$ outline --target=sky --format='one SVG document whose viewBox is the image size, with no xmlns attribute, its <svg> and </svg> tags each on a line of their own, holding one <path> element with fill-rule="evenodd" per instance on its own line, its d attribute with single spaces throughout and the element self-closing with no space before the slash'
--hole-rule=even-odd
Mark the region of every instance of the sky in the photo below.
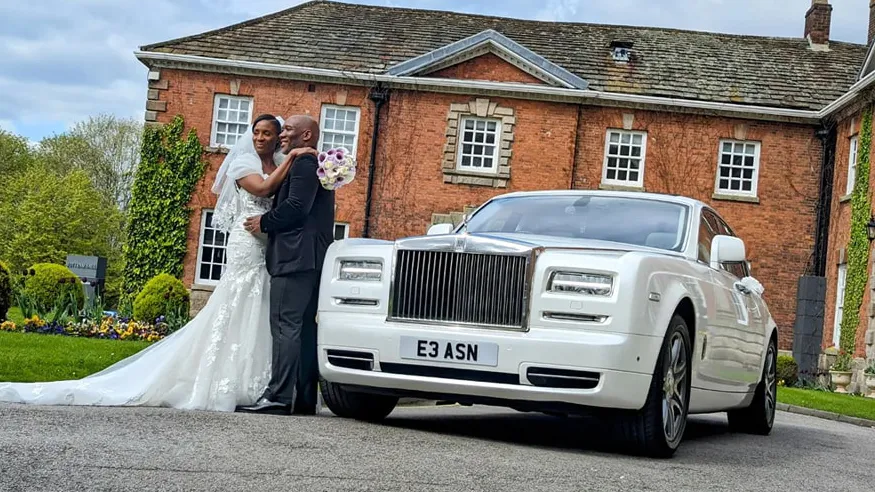
<svg viewBox="0 0 875 492">
<path fill-rule="evenodd" d="M 147 86 L 145 67 L 132 54 L 139 46 L 203 32 L 294 6 L 302 1 L 294 0 L 34 0 L 27 2 L 1 0 L 0 6 L 0 89 L 0 128 L 22 135 L 32 141 L 64 132 L 78 121 L 100 113 L 143 119 Z M 805 15 L 811 0 L 410 0 L 343 0 L 350 3 L 444 10 L 521 18 L 664 27 L 754 35 L 802 37 Z M 830 0 L 833 7 L 831 39 L 864 44 L 867 36 L 868 0 Z"/>
</svg>

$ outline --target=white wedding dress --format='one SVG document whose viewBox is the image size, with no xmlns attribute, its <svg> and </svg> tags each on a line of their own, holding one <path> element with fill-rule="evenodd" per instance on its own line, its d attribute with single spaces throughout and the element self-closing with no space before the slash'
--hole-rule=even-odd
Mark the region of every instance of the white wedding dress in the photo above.
<svg viewBox="0 0 875 492">
<path fill-rule="evenodd" d="M 242 226 L 244 218 L 263 214 L 271 208 L 271 198 L 257 198 L 241 188 L 227 197 L 234 219 L 228 235 L 226 268 L 219 283 L 203 309 L 185 326 L 143 350 L 99 372 L 78 380 L 37 383 L 0 383 L 0 402 L 53 405 L 128 406 L 147 406 L 197 410 L 234 411 L 236 406 L 255 403 L 269 382 L 272 347 L 269 320 L 269 277 L 265 264 L 266 237 L 249 234 Z"/>
</svg>

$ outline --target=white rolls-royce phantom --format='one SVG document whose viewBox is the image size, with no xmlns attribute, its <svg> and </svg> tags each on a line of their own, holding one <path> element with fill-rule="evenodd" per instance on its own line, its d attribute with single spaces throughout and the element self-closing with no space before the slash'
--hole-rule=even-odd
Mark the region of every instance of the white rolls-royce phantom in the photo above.
<svg viewBox="0 0 875 492">
<path fill-rule="evenodd" d="M 774 423 L 776 389 L 777 327 L 762 297 L 762 286 L 750 276 L 743 242 L 714 210 L 701 202 L 683 197 L 633 192 L 581 191 L 509 193 L 487 201 L 457 226 L 435 224 L 425 236 L 393 240 L 348 239 L 332 244 L 325 259 L 319 303 L 318 353 L 323 401 L 338 416 L 378 422 L 392 412 L 401 396 L 551 413 L 600 415 L 614 423 L 631 451 L 661 458 L 672 456 L 683 438 L 688 414 L 726 412 L 732 430 L 768 435 Z"/>
</svg>

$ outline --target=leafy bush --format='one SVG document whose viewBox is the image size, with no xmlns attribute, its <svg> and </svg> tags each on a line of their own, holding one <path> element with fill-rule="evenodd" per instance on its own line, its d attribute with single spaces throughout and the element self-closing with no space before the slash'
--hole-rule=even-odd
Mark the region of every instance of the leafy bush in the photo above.
<svg viewBox="0 0 875 492">
<path fill-rule="evenodd" d="M 777 359 L 777 364 L 776 368 L 777 378 L 779 381 L 783 380 L 786 386 L 793 386 L 796 384 L 798 377 L 798 366 L 792 356 L 784 355 L 779 355 Z"/>
<path fill-rule="evenodd" d="M 5 321 L 7 313 L 12 304 L 13 292 L 13 281 L 11 273 L 7 267 L 3 262 L 0 262 L 0 322 Z"/>
<path fill-rule="evenodd" d="M 65 303 L 72 297 L 75 302 L 75 310 L 80 310 L 83 306 L 85 298 L 82 281 L 63 265 L 48 263 L 41 263 L 32 266 L 27 273 L 21 294 L 32 301 L 36 311 L 44 313 L 52 310 L 60 303 Z"/>
<path fill-rule="evenodd" d="M 176 315 L 182 312 L 187 312 L 190 305 L 190 295 L 180 280 L 166 273 L 162 273 L 149 280 L 134 301 L 133 314 L 135 320 L 146 323 L 154 323 L 159 318 Z"/>
</svg>

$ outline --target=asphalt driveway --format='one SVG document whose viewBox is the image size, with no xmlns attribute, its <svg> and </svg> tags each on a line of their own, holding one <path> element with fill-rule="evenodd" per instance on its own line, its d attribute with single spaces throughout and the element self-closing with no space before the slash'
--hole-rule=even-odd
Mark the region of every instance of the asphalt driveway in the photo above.
<svg viewBox="0 0 875 492">
<path fill-rule="evenodd" d="M 875 491 L 875 430 L 799 415 L 779 413 L 773 435 L 764 437 L 728 434 L 724 415 L 694 417 L 682 447 L 673 460 L 657 461 L 612 453 L 597 424 L 485 407 L 425 407 L 397 409 L 382 426 L 336 418 L 326 410 L 317 417 L 288 417 L 177 411 L 165 409 L 131 409 L 0 405 L 0 489 L 11 491 L 56 490 L 127 490 L 462 491 L 500 490 L 525 491 L 639 490 L 668 491 L 812 490 Z"/>
</svg>

